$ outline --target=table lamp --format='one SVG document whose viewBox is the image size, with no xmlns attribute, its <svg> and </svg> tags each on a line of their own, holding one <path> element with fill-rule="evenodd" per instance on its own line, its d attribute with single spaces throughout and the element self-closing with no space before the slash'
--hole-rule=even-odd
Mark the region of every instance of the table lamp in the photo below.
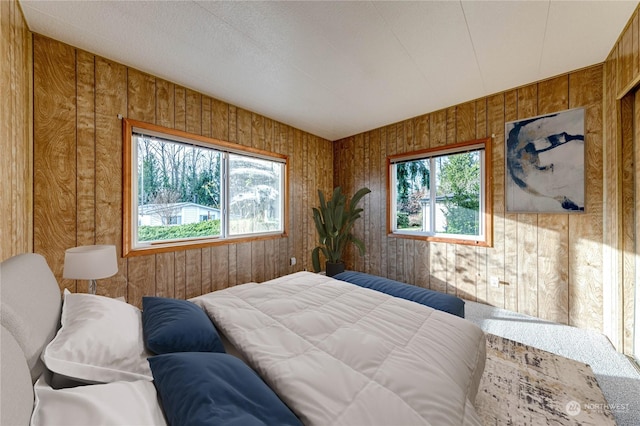
<svg viewBox="0 0 640 426">
<path fill-rule="evenodd" d="M 65 256 L 63 278 L 72 279 L 89 280 L 89 294 L 96 294 L 96 280 L 112 276 L 118 272 L 118 267 L 116 253 L 116 249 L 114 245 L 89 245 L 85 246 L 79 246 L 65 250 Z"/>
</svg>

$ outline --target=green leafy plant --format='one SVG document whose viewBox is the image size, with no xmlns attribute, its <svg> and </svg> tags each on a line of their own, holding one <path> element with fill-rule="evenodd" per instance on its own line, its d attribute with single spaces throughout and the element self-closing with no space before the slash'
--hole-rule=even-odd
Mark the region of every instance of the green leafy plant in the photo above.
<svg viewBox="0 0 640 426">
<path fill-rule="evenodd" d="M 315 272 L 320 272 L 320 253 L 321 251 L 328 262 L 337 263 L 342 262 L 342 254 L 349 243 L 355 244 L 358 248 L 361 255 L 365 253 L 364 243 L 353 235 L 351 231 L 356 220 L 361 217 L 363 209 L 356 207 L 363 196 L 371 192 L 368 188 L 360 188 L 348 202 L 340 187 L 336 187 L 330 200 L 326 201 L 322 191 L 318 190 L 320 206 L 312 208 L 314 220 L 318 234 L 320 245 L 314 248 L 312 255 L 312 261 Z"/>
</svg>

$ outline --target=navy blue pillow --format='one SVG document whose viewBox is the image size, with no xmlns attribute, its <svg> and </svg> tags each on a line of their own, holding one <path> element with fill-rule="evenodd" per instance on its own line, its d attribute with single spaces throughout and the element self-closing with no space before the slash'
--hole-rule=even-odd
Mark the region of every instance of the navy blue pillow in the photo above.
<svg viewBox="0 0 640 426">
<path fill-rule="evenodd" d="M 251 368 L 239 359 L 227 354 L 194 352 L 192 353 L 177 353 L 160 355 L 149 358 L 149 362 L 165 415 L 170 425 L 231 425 L 303 425 L 291 411 Z"/>
<path fill-rule="evenodd" d="M 184 300 L 155 297 L 143 297 L 142 325 L 145 344 L 148 350 L 156 354 L 161 354 L 177 352 L 225 352 L 221 339 L 214 325 L 204 311 L 198 306 L 191 302 Z"/>
<path fill-rule="evenodd" d="M 418 303 L 464 318 L 464 309 L 465 301 L 455 296 L 403 283 L 386 278 L 359 272 L 351 271 L 345 271 L 332 277 L 333 278 L 371 289 Z"/>
</svg>

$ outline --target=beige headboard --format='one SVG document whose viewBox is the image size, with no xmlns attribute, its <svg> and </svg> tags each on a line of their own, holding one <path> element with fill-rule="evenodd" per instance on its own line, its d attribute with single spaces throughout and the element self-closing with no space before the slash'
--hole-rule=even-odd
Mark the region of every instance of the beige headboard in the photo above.
<svg viewBox="0 0 640 426">
<path fill-rule="evenodd" d="M 51 341 L 59 327 L 61 308 L 61 296 L 58 284 L 45 259 L 39 254 L 22 254 L 6 260 L 0 264 L 0 320 L 2 327 L 1 343 L 2 349 L 0 361 L 2 365 L 2 379 L 0 417 L 0 424 L 21 424 L 10 420 L 27 418 L 27 425 L 33 406 L 33 394 L 31 386 L 44 369 L 40 355 L 46 345 Z M 25 388 L 26 384 L 31 391 L 25 393 L 13 391 Z M 31 379 L 25 384 L 25 377 Z"/>
</svg>

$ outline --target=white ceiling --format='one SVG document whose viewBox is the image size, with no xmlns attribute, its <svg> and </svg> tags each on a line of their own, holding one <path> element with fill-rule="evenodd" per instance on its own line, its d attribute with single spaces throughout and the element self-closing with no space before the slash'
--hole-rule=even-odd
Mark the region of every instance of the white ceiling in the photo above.
<svg viewBox="0 0 640 426">
<path fill-rule="evenodd" d="M 184 1 L 19 1 L 31 30 L 179 84 L 331 140 L 347 136 L 604 61 L 636 7 L 637 1 L 450 1 L 385 2 L 295 1 L 230 2 L 198 0 Z"/>
</svg>

